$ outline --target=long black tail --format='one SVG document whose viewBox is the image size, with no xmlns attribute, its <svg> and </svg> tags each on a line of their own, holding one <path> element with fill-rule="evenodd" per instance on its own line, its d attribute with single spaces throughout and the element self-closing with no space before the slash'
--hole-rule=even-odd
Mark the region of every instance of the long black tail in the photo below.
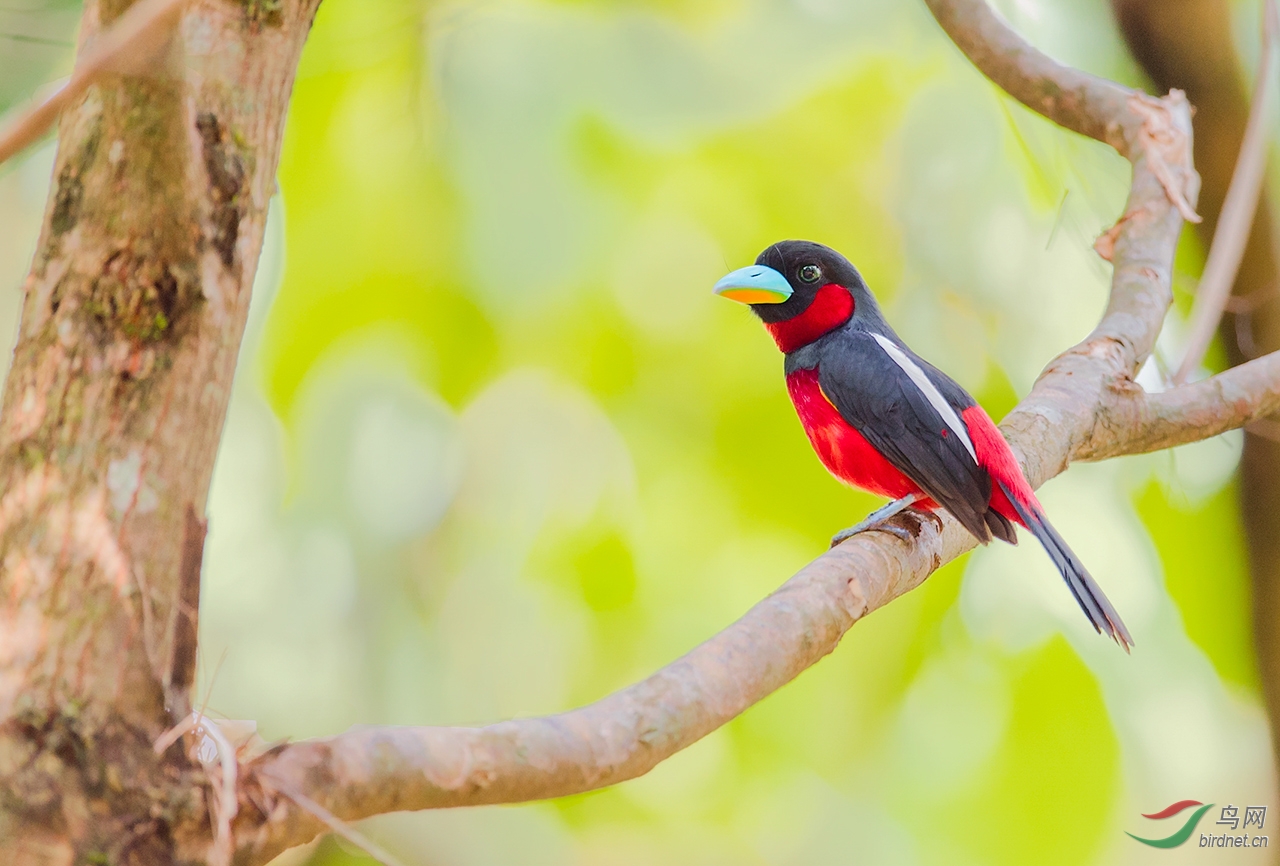
<svg viewBox="0 0 1280 866">
<path fill-rule="evenodd" d="M 1098 632 L 1107 634 L 1128 653 L 1134 642 L 1127 629 L 1106 596 L 1078 558 L 1040 510 L 1022 505 L 1002 482 L 1000 486 L 1022 521 L 1041 543 L 1059 570 L 1078 604 Z"/>
</svg>

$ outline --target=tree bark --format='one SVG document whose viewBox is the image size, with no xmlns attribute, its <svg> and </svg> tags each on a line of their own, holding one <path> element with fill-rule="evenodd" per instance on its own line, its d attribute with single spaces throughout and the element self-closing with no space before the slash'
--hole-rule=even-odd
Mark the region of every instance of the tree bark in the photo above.
<svg viewBox="0 0 1280 866">
<path fill-rule="evenodd" d="M 209 840 L 204 771 L 177 746 L 157 757 L 151 743 L 190 711 L 205 503 L 275 178 L 285 114 L 296 65 L 319 0 L 195 0 L 186 7 L 162 64 L 105 74 L 61 116 L 54 181 L 34 262 L 25 284 L 20 331 L 0 411 L 0 861 L 6 864 L 203 862 Z M 84 11 L 81 40 L 93 40 L 130 6 L 128 0 L 90 0 Z"/>
<path fill-rule="evenodd" d="M 1211 243 L 1240 149 L 1250 108 L 1232 36 L 1230 5 L 1224 0 L 1112 0 L 1124 37 L 1137 60 L 1159 88 L 1181 87 L 1196 106 L 1195 160 L 1202 177 L 1200 236 L 1206 247 Z M 1273 755 L 1280 759 L 1280 461 L 1280 441 L 1247 431 L 1241 465 L 1241 510 L 1247 538 L 1252 586 L 1253 631 L 1260 678 L 1271 724 Z M 1233 289 L 1236 311 L 1224 317 L 1220 335 L 1232 365 L 1280 349 L 1280 274 L 1277 263 L 1272 206 L 1264 187 Z"/>
</svg>

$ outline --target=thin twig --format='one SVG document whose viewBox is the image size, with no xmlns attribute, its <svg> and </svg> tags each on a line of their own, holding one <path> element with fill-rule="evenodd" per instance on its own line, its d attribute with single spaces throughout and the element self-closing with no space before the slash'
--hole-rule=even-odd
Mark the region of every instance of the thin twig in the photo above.
<svg viewBox="0 0 1280 866">
<path fill-rule="evenodd" d="M 237 751 L 215 721 L 197 712 L 192 712 L 158 738 L 153 745 L 156 754 L 161 754 L 186 733 L 193 731 L 209 737 L 216 747 L 221 767 L 220 789 L 216 819 L 217 829 L 209 861 L 220 866 L 229 866 L 234 854 L 234 839 L 232 835 L 232 822 L 238 811 L 237 787 L 238 771 Z"/>
<path fill-rule="evenodd" d="M 219 803 L 217 811 L 217 832 L 209 859 L 210 863 L 216 866 L 230 866 L 234 853 L 234 839 L 232 833 L 232 822 L 238 811 L 237 789 L 238 761 L 236 750 L 223 733 L 215 721 L 201 716 L 198 730 L 202 730 L 215 743 L 221 762 L 221 786 Z"/>
<path fill-rule="evenodd" d="M 197 714 L 192 713 L 167 730 L 158 737 L 152 746 L 157 755 L 161 754 L 180 738 L 195 727 L 198 722 Z"/>
<path fill-rule="evenodd" d="M 403 866 L 400 860 L 367 837 L 285 781 L 269 774 L 263 773 L 262 777 L 300 807 L 328 826 L 330 830 L 364 851 L 385 866 Z"/>
<path fill-rule="evenodd" d="M 1263 0 L 1263 44 L 1250 112 L 1239 153 L 1193 306 L 1185 355 L 1172 380 L 1174 385 L 1184 384 L 1202 361 L 1225 309 L 1242 260 L 1257 208 L 1265 171 L 1270 110 L 1275 100 L 1275 70 L 1278 54 L 1277 43 L 1280 39 L 1280 14 L 1274 0 Z"/>
<path fill-rule="evenodd" d="M 52 47 L 67 48 L 74 47 L 73 44 L 65 40 L 15 33 L 0 33 L 0 38 L 16 42 L 20 42 Z"/>
<path fill-rule="evenodd" d="M 1244 315 L 1254 312 L 1262 306 L 1276 298 L 1280 287 L 1273 283 L 1244 295 L 1232 295 L 1227 298 L 1224 309 L 1234 314 Z"/>
<path fill-rule="evenodd" d="M 103 73 L 116 67 L 126 55 L 133 64 L 149 59 L 164 45 L 177 22 L 186 0 L 140 0 L 119 17 L 115 23 L 82 49 L 71 77 L 46 97 L 39 99 L 0 132 L 0 163 L 5 162 L 35 141 L 55 123 L 61 111 L 88 89 Z"/>
<path fill-rule="evenodd" d="M 229 647 L 224 647 L 222 652 L 206 687 L 206 692 L 199 710 L 201 716 L 205 715 L 215 682 L 229 652 Z"/>
</svg>

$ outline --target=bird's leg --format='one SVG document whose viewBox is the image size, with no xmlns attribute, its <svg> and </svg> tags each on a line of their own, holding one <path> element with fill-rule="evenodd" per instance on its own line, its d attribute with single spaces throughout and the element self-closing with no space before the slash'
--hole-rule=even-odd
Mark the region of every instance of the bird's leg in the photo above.
<svg viewBox="0 0 1280 866">
<path fill-rule="evenodd" d="M 884 506 L 868 515 L 864 520 L 838 533 L 832 539 L 830 547 L 834 547 L 856 534 L 870 530 L 875 530 L 887 532 L 909 543 L 912 539 L 911 533 L 904 528 L 884 523 L 890 518 L 909 507 L 922 497 L 918 494 L 910 494 Z"/>
</svg>

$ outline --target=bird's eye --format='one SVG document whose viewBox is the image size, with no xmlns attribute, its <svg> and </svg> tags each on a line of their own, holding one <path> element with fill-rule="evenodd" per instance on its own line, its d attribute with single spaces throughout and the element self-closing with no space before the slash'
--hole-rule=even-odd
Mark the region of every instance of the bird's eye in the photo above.
<svg viewBox="0 0 1280 866">
<path fill-rule="evenodd" d="M 821 272 L 818 266 L 812 264 L 808 264 L 801 267 L 798 272 L 799 279 L 806 283 L 813 283 L 818 281 L 821 276 Z"/>
</svg>

